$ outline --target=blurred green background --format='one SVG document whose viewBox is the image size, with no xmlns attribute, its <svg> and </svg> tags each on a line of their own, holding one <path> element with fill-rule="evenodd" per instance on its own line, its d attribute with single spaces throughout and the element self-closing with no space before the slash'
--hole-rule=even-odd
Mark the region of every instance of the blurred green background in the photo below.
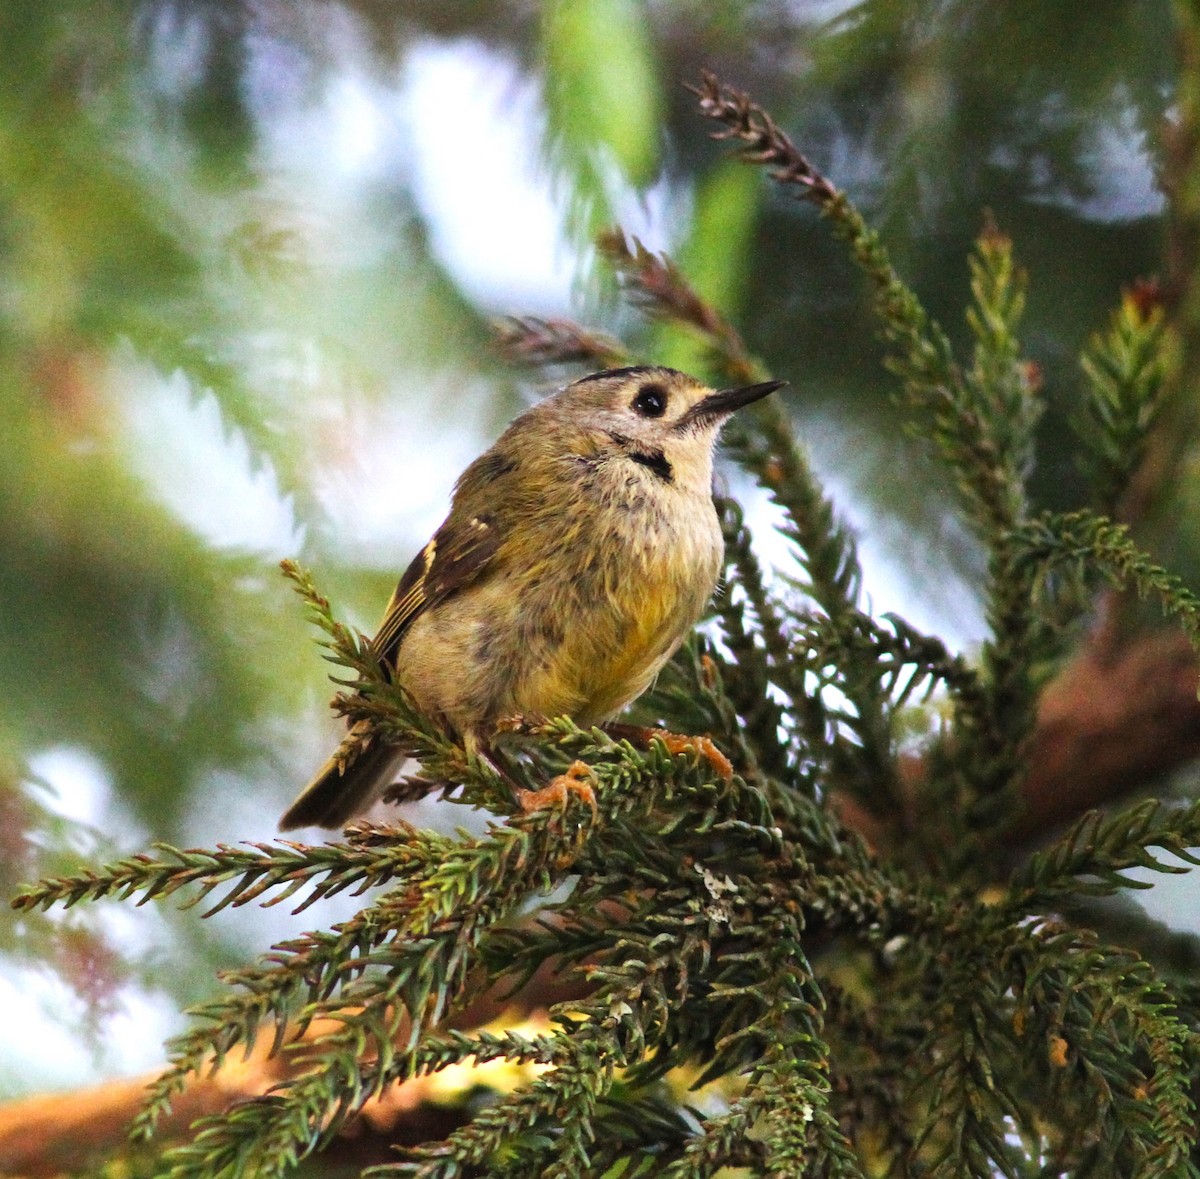
<svg viewBox="0 0 1200 1179">
<path fill-rule="evenodd" d="M 297 555 L 352 623 L 373 628 L 398 573 L 440 520 L 455 475 L 543 385 L 504 368 L 491 349 L 488 318 L 505 313 L 568 314 L 617 333 L 657 360 L 665 342 L 615 299 L 589 244 L 596 229 L 616 223 L 677 258 L 702 291 L 735 319 L 774 373 L 791 381 L 790 408 L 844 512 L 863 534 L 871 599 L 968 648 L 983 632 L 972 584 L 980 559 L 947 509 L 939 474 L 898 431 L 862 282 L 814 212 L 725 157 L 683 86 L 707 67 L 750 91 L 882 231 L 900 269 L 950 331 L 961 338 L 967 251 L 989 207 L 1031 274 L 1025 345 L 1044 373 L 1047 399 L 1035 486 L 1047 507 L 1078 503 L 1081 484 L 1065 430 L 1082 387 L 1076 356 L 1130 281 L 1164 270 L 1166 211 L 1154 174 L 1177 73 L 1171 5 L 1153 0 L 944 0 L 469 3 L 302 0 L 51 0 L 0 6 L 0 747 L 0 885 L 165 839 L 190 844 L 271 838 L 277 816 L 334 739 L 325 669 L 276 562 Z M 0 1094 L 153 1066 L 180 1002 L 211 993 L 211 972 L 297 927 L 285 914 L 246 912 L 203 926 L 195 913 L 103 906 L 88 914 L 0 922 Z M 1159 555 L 1187 574 L 1197 570 L 1195 528 L 1178 520 L 1158 538 Z"/>
</svg>

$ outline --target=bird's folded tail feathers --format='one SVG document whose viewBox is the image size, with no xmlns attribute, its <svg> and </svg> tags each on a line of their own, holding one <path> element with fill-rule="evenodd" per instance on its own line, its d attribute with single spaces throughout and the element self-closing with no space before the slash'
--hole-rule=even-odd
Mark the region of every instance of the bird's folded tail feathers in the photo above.
<svg viewBox="0 0 1200 1179">
<path fill-rule="evenodd" d="M 368 736 L 362 725 L 355 725 L 280 820 L 280 830 L 285 831 L 306 826 L 339 827 L 367 808 L 389 783 L 391 774 L 404 755 L 397 747 Z"/>
</svg>

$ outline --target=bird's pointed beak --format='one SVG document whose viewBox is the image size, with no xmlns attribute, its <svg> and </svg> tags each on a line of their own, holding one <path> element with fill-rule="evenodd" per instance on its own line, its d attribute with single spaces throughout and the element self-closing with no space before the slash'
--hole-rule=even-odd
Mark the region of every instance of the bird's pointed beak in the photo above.
<svg viewBox="0 0 1200 1179">
<path fill-rule="evenodd" d="M 759 400 L 787 384 L 787 381 L 769 381 L 763 383 L 714 391 L 691 407 L 675 425 L 674 430 L 685 430 L 704 426 L 727 417 L 738 409 Z"/>
</svg>

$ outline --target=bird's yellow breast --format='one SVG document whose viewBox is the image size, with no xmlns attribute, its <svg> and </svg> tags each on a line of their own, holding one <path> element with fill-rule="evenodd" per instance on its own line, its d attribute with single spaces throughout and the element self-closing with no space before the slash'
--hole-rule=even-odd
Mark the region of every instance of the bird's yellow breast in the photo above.
<svg viewBox="0 0 1200 1179">
<path fill-rule="evenodd" d="M 553 715 L 566 712 L 584 724 L 602 721 L 617 713 L 646 689 L 696 618 L 693 606 L 681 602 L 677 585 L 642 582 L 626 601 L 611 601 L 589 613 L 576 616 L 556 651 L 548 652 L 545 660 L 531 666 L 519 693 L 529 704 L 530 710 Z"/>
<path fill-rule="evenodd" d="M 496 571 L 416 620 L 398 652 L 398 677 L 425 709 L 450 721 L 461 732 L 487 737 L 500 719 L 517 714 L 568 715 L 585 725 L 607 721 L 642 693 L 701 615 L 715 587 L 723 549 L 719 525 L 708 491 L 694 495 L 637 470 L 607 472 L 590 499 L 579 496 L 537 527 L 543 543 L 533 547 L 519 535 L 497 555 Z"/>
</svg>

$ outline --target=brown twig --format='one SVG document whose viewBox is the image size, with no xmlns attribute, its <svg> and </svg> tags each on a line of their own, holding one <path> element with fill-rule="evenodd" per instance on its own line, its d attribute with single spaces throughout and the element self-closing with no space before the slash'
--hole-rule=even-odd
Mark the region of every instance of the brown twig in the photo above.
<svg viewBox="0 0 1200 1179">
<path fill-rule="evenodd" d="M 603 333 L 592 331 L 566 319 L 528 316 L 512 316 L 493 321 L 494 346 L 501 356 L 511 363 L 538 366 L 562 364 L 584 364 L 597 368 L 613 367 L 628 362 L 628 350 L 617 340 Z"/>
<path fill-rule="evenodd" d="M 700 85 L 686 87 L 697 96 L 702 115 L 725 124 L 726 130 L 711 133 L 718 140 L 739 139 L 745 144 L 740 156 L 748 162 L 765 164 L 773 168 L 772 177 L 781 183 L 800 187 L 804 196 L 824 210 L 845 202 L 845 196 L 807 160 L 766 111 L 742 92 L 725 84 L 713 73 L 704 71 Z"/>
<path fill-rule="evenodd" d="M 1125 640 L 1115 647 L 1100 641 L 1086 643 L 1042 695 L 1028 757 L 1028 773 L 1021 790 L 1024 808 L 1012 834 L 1019 839 L 1034 838 L 1167 773 L 1200 756 L 1200 702 L 1197 698 L 1198 673 L 1194 653 L 1184 635 L 1164 630 Z"/>
<path fill-rule="evenodd" d="M 715 352 L 719 366 L 730 381 L 744 383 L 762 379 L 763 371 L 751 355 L 738 331 L 710 304 L 695 291 L 674 262 L 668 257 L 649 250 L 635 237 L 628 238 L 620 228 L 613 228 L 598 234 L 597 249 L 616 272 L 628 297 L 647 314 L 689 326 L 708 338 Z"/>
</svg>

